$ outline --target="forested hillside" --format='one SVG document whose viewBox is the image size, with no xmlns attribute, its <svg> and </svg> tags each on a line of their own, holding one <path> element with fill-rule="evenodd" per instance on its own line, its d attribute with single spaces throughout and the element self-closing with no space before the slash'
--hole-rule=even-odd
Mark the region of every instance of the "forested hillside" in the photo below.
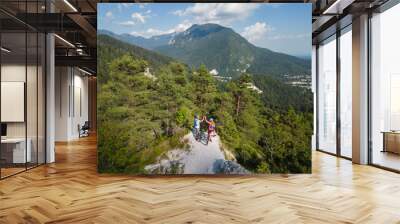
<svg viewBox="0 0 400 224">
<path fill-rule="evenodd" d="M 280 80 L 268 75 L 252 75 L 257 87 L 263 91 L 263 101 L 271 108 L 287 110 L 291 107 L 297 111 L 306 112 L 313 112 L 313 107 L 312 94 L 310 90 L 303 88 L 289 85 L 284 83 Z M 108 63 L 117 57 L 119 57 L 127 53 L 134 55 L 139 59 L 143 59 L 149 62 L 149 66 L 152 70 L 156 70 L 174 60 L 174 59 L 140 47 L 123 42 L 105 34 L 103 34 L 98 36 L 98 41 L 101 46 L 99 49 L 99 57 L 98 64 L 100 69 L 106 71 L 104 74 L 108 74 Z"/>
<path fill-rule="evenodd" d="M 152 70 L 158 70 L 160 67 L 173 61 L 174 59 L 146 49 L 133 45 L 123 42 L 112 37 L 107 35 L 102 34 L 97 36 L 97 40 L 99 48 L 97 53 L 98 55 L 98 69 L 106 76 L 110 73 L 109 70 L 109 63 L 116 58 L 128 53 L 130 54 L 134 54 L 136 58 L 146 60 L 149 64 Z M 103 77 L 102 81 L 107 80 L 107 77 Z"/>
<path fill-rule="evenodd" d="M 165 65 L 153 59 L 158 54 L 136 55 L 137 48 L 130 48 L 123 44 L 116 45 L 110 44 L 109 39 L 103 37 L 99 39 L 99 62 L 98 75 L 99 83 L 98 106 L 99 137 L 98 148 L 99 172 L 145 173 L 145 167 L 170 150 L 176 148 L 184 148 L 186 143 L 181 138 L 190 131 L 195 113 L 216 119 L 217 131 L 226 149 L 232 152 L 238 162 L 248 170 L 255 173 L 311 173 L 311 156 L 312 114 L 306 109 L 295 109 L 290 106 L 278 108 L 270 104 L 277 105 L 282 98 L 271 93 L 261 94 L 247 87 L 253 80 L 253 75 L 243 74 L 238 78 L 226 83 L 220 83 L 209 73 L 209 69 L 202 65 L 192 70 L 183 64 L 163 58 Z M 158 68 L 154 73 L 156 80 L 145 76 L 144 71 L 148 66 Z M 275 86 L 266 80 L 261 82 L 264 90 Z"/>
<path fill-rule="evenodd" d="M 276 110 L 282 110 L 287 111 L 290 107 L 300 112 L 313 113 L 313 97 L 312 93 L 310 89 L 294 86 L 289 85 L 279 80 L 269 76 L 262 75 L 258 75 L 253 78 L 255 81 L 257 87 L 263 91 L 262 98 L 263 102 L 268 106 Z"/>
</svg>

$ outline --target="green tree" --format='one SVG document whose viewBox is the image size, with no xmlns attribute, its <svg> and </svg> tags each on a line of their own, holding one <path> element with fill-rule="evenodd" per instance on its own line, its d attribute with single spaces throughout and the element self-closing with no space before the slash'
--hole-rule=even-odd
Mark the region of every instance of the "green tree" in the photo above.
<svg viewBox="0 0 400 224">
<path fill-rule="evenodd" d="M 204 65 L 201 65 L 196 72 L 193 73 L 192 80 L 192 86 L 194 97 L 194 102 L 196 103 L 203 113 L 207 112 L 210 108 L 213 108 L 217 91 L 215 80 Z"/>
</svg>

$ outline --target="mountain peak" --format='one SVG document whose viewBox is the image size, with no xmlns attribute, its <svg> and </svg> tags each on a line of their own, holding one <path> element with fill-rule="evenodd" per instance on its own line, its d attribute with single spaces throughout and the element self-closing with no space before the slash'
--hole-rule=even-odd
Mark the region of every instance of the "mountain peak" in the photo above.
<svg viewBox="0 0 400 224">
<path fill-rule="evenodd" d="M 207 35 L 211 33 L 215 33 L 225 29 L 227 29 L 227 28 L 217 24 L 209 23 L 205 23 L 207 24 L 195 24 L 193 25 L 185 31 L 184 30 L 184 35 L 189 35 L 196 38 L 197 37 L 202 37 Z"/>
<path fill-rule="evenodd" d="M 214 29 L 222 29 L 226 27 L 221 26 L 221 25 L 213 23 L 206 23 L 204 24 L 194 24 L 188 29 L 202 29 L 204 30 L 209 29 L 207 30 Z"/>
</svg>

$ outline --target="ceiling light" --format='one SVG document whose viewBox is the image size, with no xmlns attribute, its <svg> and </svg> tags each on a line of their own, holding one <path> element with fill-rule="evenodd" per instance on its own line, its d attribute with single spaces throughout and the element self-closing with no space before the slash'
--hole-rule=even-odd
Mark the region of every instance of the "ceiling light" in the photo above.
<svg viewBox="0 0 400 224">
<path fill-rule="evenodd" d="M 0 48 L 2 52 L 3 51 L 7 53 L 10 53 L 12 51 L 6 48 L 2 47 Z"/>
<path fill-rule="evenodd" d="M 75 45 L 74 45 L 70 42 L 60 36 L 56 34 L 54 34 L 55 36 L 56 37 L 68 45 L 73 48 L 75 48 Z"/>
<path fill-rule="evenodd" d="M 92 74 L 87 71 L 82 69 L 78 67 L 78 71 L 79 70 L 84 73 L 90 76 L 92 76 Z"/>
<path fill-rule="evenodd" d="M 78 11 L 68 0 L 64 0 L 64 3 L 68 5 L 74 12 L 78 12 Z"/>
<path fill-rule="evenodd" d="M 84 55 L 84 53 L 83 49 L 79 48 L 77 48 L 76 51 L 78 54 L 79 55 Z"/>
<path fill-rule="evenodd" d="M 354 2 L 356 0 L 337 0 L 327 8 L 322 14 L 326 15 L 329 14 L 342 14 L 344 9 L 346 8 Z"/>
</svg>

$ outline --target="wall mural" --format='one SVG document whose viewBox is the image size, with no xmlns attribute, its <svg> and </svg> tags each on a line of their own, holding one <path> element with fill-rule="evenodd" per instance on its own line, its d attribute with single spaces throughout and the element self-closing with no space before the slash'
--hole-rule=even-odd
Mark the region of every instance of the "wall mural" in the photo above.
<svg viewBox="0 0 400 224">
<path fill-rule="evenodd" d="M 225 3 L 182 3 L 176 4 L 154 3 L 101 3 L 98 7 L 98 170 L 102 173 L 150 174 L 258 174 L 281 173 L 311 173 L 311 137 L 313 133 L 313 96 L 311 90 L 311 4 Z"/>
</svg>

